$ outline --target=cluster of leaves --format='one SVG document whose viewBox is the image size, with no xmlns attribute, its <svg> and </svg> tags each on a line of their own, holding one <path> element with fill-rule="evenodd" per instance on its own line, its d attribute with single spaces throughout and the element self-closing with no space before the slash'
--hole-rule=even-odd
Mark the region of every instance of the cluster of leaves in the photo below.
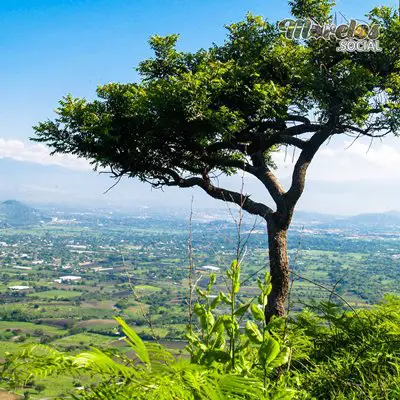
<svg viewBox="0 0 400 400">
<path fill-rule="evenodd" d="M 368 310 L 359 310 L 345 311 L 339 306 L 331 302 L 324 302 L 311 306 L 300 314 L 290 325 L 288 340 L 293 349 L 290 367 L 286 377 L 293 387 L 298 388 L 297 399 L 339 399 L 361 400 L 396 399 L 400 398 L 400 297 L 387 296 L 380 304 Z"/>
<path fill-rule="evenodd" d="M 199 302 L 195 304 L 194 311 L 198 318 L 199 325 L 196 329 L 190 325 L 187 337 L 189 343 L 187 348 L 191 356 L 192 362 L 214 368 L 224 373 L 233 373 L 256 378 L 263 385 L 264 391 L 274 398 L 289 399 L 293 397 L 293 391 L 285 388 L 274 387 L 276 382 L 276 370 L 288 362 L 290 355 L 289 347 L 281 345 L 279 336 L 274 333 L 274 329 L 284 323 L 283 318 L 276 318 L 266 325 L 264 314 L 268 300 L 268 296 L 272 288 L 270 275 L 266 273 L 263 280 L 258 279 L 260 294 L 248 302 L 241 303 L 238 299 L 241 284 L 240 268 L 240 262 L 234 259 L 226 273 L 228 293 L 221 292 L 217 295 L 212 295 L 212 290 L 216 280 L 216 274 L 211 274 L 206 290 L 197 288 Z M 247 314 L 251 319 L 245 320 Z"/>
</svg>

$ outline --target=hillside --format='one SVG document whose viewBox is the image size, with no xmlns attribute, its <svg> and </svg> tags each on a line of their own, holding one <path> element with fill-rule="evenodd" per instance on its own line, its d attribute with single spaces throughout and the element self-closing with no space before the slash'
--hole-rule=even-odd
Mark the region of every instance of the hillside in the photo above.
<svg viewBox="0 0 400 400">
<path fill-rule="evenodd" d="M 0 203 L 0 227 L 15 227 L 22 226 L 37 225 L 49 219 L 46 216 L 37 210 L 26 205 L 18 201 L 14 200 L 8 200 Z"/>
<path fill-rule="evenodd" d="M 348 229 L 361 229 L 388 230 L 398 229 L 400 226 L 400 212 L 396 211 L 389 211 L 381 213 L 367 213 L 351 216 L 341 216 L 297 211 L 294 216 L 294 224 L 303 225 L 309 227 L 329 228 Z"/>
</svg>

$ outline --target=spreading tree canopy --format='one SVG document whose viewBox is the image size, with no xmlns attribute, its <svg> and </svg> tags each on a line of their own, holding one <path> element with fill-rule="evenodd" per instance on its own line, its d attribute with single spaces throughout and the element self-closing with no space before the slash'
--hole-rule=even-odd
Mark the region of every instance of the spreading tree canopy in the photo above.
<svg viewBox="0 0 400 400">
<path fill-rule="evenodd" d="M 250 213 L 266 218 L 268 228 L 270 264 L 273 288 L 270 296 L 268 318 L 274 314 L 282 314 L 287 293 L 289 272 L 286 247 L 286 235 L 295 206 L 304 189 L 307 168 L 321 145 L 334 135 L 367 136 L 373 138 L 400 133 L 400 20 L 393 9 L 382 7 L 373 9 L 368 15 L 369 22 L 381 25 L 380 42 L 381 52 L 337 52 L 337 40 L 312 38 L 290 39 L 279 31 L 276 24 L 252 15 L 227 27 L 227 37 L 224 43 L 194 52 L 182 52 L 177 49 L 178 35 L 152 37 L 149 41 L 155 56 L 139 64 L 140 81 L 133 83 L 111 83 L 97 88 L 98 99 L 92 101 L 66 96 L 60 102 L 56 119 L 37 124 L 35 141 L 47 143 L 55 153 L 71 153 L 90 160 L 95 168 L 106 168 L 116 177 L 136 177 L 155 186 L 199 187 L 214 198 L 235 203 Z M 251 194 L 241 194 L 219 186 L 213 178 L 216 173 L 234 174 L 242 170 L 260 180 L 272 199 L 262 203 L 252 200 Z M 291 185 L 286 191 L 274 175 L 273 153 L 287 146 L 299 148 L 299 156 L 294 164 Z M 331 1 L 298 0 L 290 3 L 295 18 L 313 18 L 321 22 L 331 21 Z"/>
</svg>

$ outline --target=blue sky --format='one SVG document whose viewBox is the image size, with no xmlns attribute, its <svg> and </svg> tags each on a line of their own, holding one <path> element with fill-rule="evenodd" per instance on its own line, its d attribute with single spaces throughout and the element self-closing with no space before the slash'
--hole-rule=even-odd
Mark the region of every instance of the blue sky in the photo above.
<svg viewBox="0 0 400 400">
<path fill-rule="evenodd" d="M 223 41 L 225 32 L 223 25 L 242 19 L 247 12 L 263 15 L 273 22 L 287 17 L 289 13 L 286 1 L 256 0 L 212 0 L 192 1 L 96 0 L 32 0 L 28 1 L 2 0 L 0 4 L 0 51 L 2 56 L 0 67 L 1 96 L 0 101 L 0 156 L 16 159 L 22 164 L 28 162 L 50 164 L 42 149 L 38 150 L 28 143 L 28 138 L 32 133 L 32 125 L 42 120 L 53 116 L 52 112 L 61 96 L 67 93 L 92 98 L 96 85 L 113 81 L 128 81 L 137 79 L 134 68 L 142 59 L 151 56 L 147 42 L 150 35 L 176 33 L 181 35 L 179 46 L 182 50 L 193 50 Z M 367 11 L 379 4 L 396 6 L 397 1 L 389 0 L 343 1 L 339 0 L 336 9 L 348 17 L 362 18 Z M 85 179 L 92 182 L 96 179 L 100 182 L 97 175 L 84 170 Z M 21 155 L 30 151 L 37 155 Z M 330 205 L 325 211 L 335 211 Z M 323 176 L 317 175 L 316 180 L 322 180 Z M 303 207 L 309 209 L 315 206 L 311 205 Z M 147 189 L 137 185 L 146 193 Z M 59 167 L 65 165 L 60 160 Z"/>
<path fill-rule="evenodd" d="M 1 118 L 0 128 L 3 137 L 26 139 L 31 133 L 31 126 L 39 120 L 50 116 L 60 97 L 70 91 L 73 95 L 92 97 L 96 85 L 113 81 L 128 81 L 136 78 L 134 68 L 139 61 L 151 55 L 147 43 L 149 36 L 156 33 L 160 34 L 181 33 L 180 48 L 184 50 L 195 50 L 223 40 L 225 32 L 223 25 L 242 19 L 248 11 L 268 17 L 272 22 L 288 16 L 288 7 L 286 1 L 256 0 L 222 0 L 182 1 L 107 0 L 76 1 L 32 0 L 28 1 L 2 0 L 0 4 L 0 51 L 2 55 L 0 66 L 1 87 L 3 95 L 0 100 Z M 346 1 L 340 0 L 336 8 L 347 16 L 361 17 L 376 4 L 374 0 L 360 1 Z M 385 0 L 384 4 L 397 4 L 392 0 Z"/>
</svg>

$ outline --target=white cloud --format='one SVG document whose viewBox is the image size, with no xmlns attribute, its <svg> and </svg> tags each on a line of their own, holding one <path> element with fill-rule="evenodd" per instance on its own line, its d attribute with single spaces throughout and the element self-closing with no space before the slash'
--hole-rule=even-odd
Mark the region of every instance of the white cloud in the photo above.
<svg viewBox="0 0 400 400">
<path fill-rule="evenodd" d="M 400 181 L 400 142 L 394 138 L 389 138 L 381 143 L 376 141 L 370 149 L 369 141 L 357 141 L 350 146 L 351 142 L 346 138 L 333 138 L 330 144 L 322 147 L 315 157 L 309 169 L 307 180 L 312 181 L 335 182 L 349 182 L 375 180 Z M 44 165 L 52 165 L 71 170 L 82 171 L 87 171 L 92 168 L 87 161 L 71 155 L 57 154 L 51 157 L 49 148 L 45 145 L 17 140 L 6 139 L 0 138 L 0 158 L 8 158 L 24 162 L 29 162 Z M 274 159 L 278 166 L 277 175 L 283 182 L 289 183 L 294 164 L 299 154 L 298 149 L 293 158 L 293 152 L 291 148 L 287 153 L 283 151 L 275 154 Z M 246 176 L 246 180 L 251 178 Z"/>
<path fill-rule="evenodd" d="M 366 162 L 379 168 L 383 168 L 385 170 L 390 170 L 400 166 L 400 151 L 390 146 L 383 144 L 378 147 L 371 147 L 370 150 L 368 145 L 363 143 L 356 143 L 348 149 L 349 153 Z"/>
<path fill-rule="evenodd" d="M 29 162 L 44 165 L 54 165 L 75 170 L 87 170 L 92 169 L 86 160 L 80 159 L 72 155 L 57 154 L 51 157 L 49 148 L 44 145 L 40 144 L 26 143 L 19 140 L 14 140 L 0 139 L 0 158 L 10 158 L 18 161 Z"/>
<path fill-rule="evenodd" d="M 308 176 L 308 180 L 352 182 L 363 180 L 400 180 L 400 143 L 394 139 L 389 138 L 382 143 L 376 142 L 370 147 L 369 141 L 358 141 L 352 144 L 348 139 L 338 138 L 327 146 L 321 148 L 315 157 L 309 168 Z M 282 152 L 275 156 L 275 160 L 278 165 L 278 170 L 277 175 L 282 179 L 287 178 L 291 175 L 294 165 L 292 162 L 292 153 L 287 154 L 285 161 L 285 154 Z M 295 159 L 297 159 L 298 153 L 297 152 Z"/>
</svg>

